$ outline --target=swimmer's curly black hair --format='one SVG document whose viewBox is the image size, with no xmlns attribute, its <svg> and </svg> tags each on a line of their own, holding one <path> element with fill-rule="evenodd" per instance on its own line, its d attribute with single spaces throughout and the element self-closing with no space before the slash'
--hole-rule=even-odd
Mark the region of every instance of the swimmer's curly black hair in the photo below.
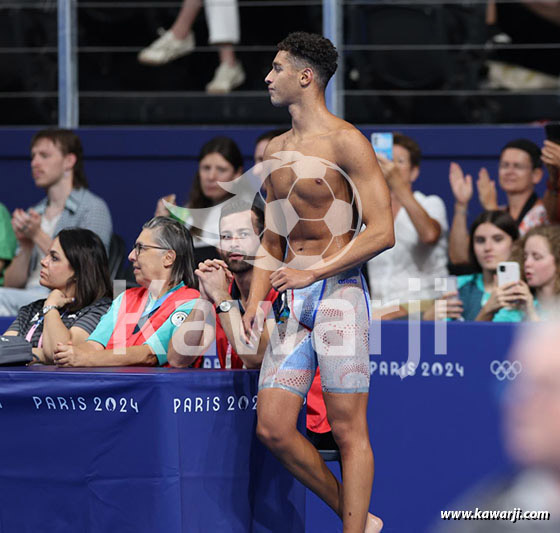
<svg viewBox="0 0 560 533">
<path fill-rule="evenodd" d="M 337 68 L 338 53 L 331 41 L 325 38 L 320 35 L 303 32 L 292 32 L 277 45 L 278 50 L 287 52 L 294 58 L 305 63 L 312 68 L 316 75 L 319 85 L 324 89 Z"/>
</svg>

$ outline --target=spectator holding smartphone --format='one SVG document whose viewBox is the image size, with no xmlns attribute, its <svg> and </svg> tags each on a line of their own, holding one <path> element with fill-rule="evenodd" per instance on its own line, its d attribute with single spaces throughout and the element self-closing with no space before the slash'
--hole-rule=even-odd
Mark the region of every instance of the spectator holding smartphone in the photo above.
<svg viewBox="0 0 560 533">
<path fill-rule="evenodd" d="M 443 295 L 443 300 L 438 300 L 424 313 L 423 320 L 463 319 L 467 321 L 521 321 L 521 312 L 513 309 L 509 314 L 498 314 L 499 310 L 510 305 L 514 282 L 501 287 L 497 285 L 496 272 L 499 263 L 508 260 L 512 252 L 514 242 L 518 237 L 517 225 L 508 213 L 496 210 L 484 212 L 476 219 L 471 227 L 469 239 L 470 243 L 469 252 L 474 273 L 457 277 L 458 291 L 449 292 Z"/>
<path fill-rule="evenodd" d="M 560 261 L 560 226 L 545 226 L 531 229 L 520 241 L 518 247 L 519 262 L 521 266 L 523 279 L 516 284 L 506 299 L 512 307 L 522 312 L 520 319 L 531 321 L 538 321 L 545 317 L 550 309 L 555 307 L 560 293 L 560 273 L 557 266 Z"/>
<path fill-rule="evenodd" d="M 413 190 L 413 183 L 419 178 L 421 154 L 420 147 L 412 138 L 399 133 L 393 133 L 393 161 L 377 152 L 377 157 L 390 191 L 396 241 L 395 246 L 370 260 L 367 264 L 370 292 L 372 300 L 377 303 L 376 307 L 387 308 L 389 302 L 398 299 L 401 307 L 406 311 L 409 300 L 420 300 L 429 303 L 436 297 L 434 279 L 448 276 L 447 265 L 447 243 L 448 225 L 445 204 L 439 196 L 433 195 L 428 196 Z M 409 279 L 419 280 L 419 290 L 410 290 Z"/>
</svg>

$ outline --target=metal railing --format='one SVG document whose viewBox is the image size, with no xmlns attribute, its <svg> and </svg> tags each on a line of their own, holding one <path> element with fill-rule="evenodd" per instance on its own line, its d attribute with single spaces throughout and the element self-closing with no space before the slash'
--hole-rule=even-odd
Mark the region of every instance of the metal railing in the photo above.
<svg viewBox="0 0 560 533">
<path fill-rule="evenodd" d="M 309 6 L 322 7 L 322 24 L 323 34 L 330 39 L 340 52 L 340 63 L 336 73 L 327 88 L 327 105 L 332 112 L 341 117 L 345 116 L 344 101 L 347 96 L 363 97 L 380 96 L 439 96 L 443 95 L 468 96 L 496 95 L 494 91 L 483 87 L 426 88 L 414 89 L 372 88 L 345 89 L 344 71 L 345 54 L 357 52 L 420 52 L 485 53 L 489 48 L 485 42 L 444 43 L 380 44 L 353 44 L 344 42 L 344 6 L 413 6 L 417 5 L 482 6 L 487 0 L 405 0 L 392 0 L 386 3 L 375 0 L 298 0 L 239 1 L 239 7 L 270 7 Z M 27 47 L 0 47 L 0 55 L 11 53 L 31 54 L 39 52 L 57 54 L 58 74 L 58 91 L 8 91 L 0 93 L 0 98 L 43 97 L 58 97 L 58 121 L 60 126 L 74 128 L 79 124 L 78 54 L 113 53 L 136 53 L 140 48 L 129 46 L 81 46 L 78 50 L 78 10 L 101 8 L 111 10 L 141 8 L 180 8 L 182 2 L 148 1 L 126 2 L 105 2 L 66 0 L 23 1 L 18 2 L 0 1 L 0 9 L 57 9 L 57 46 Z M 119 90 L 109 92 L 96 90 L 81 93 L 89 98 L 104 97 L 108 95 L 141 97 L 148 96 L 163 98 L 182 96 L 189 93 L 182 91 L 157 91 L 157 94 L 141 91 Z M 559 50 L 559 42 L 546 44 L 516 43 L 493 44 L 495 50 Z M 275 52 L 276 46 L 261 46 L 239 45 L 234 48 L 240 52 Z M 263 95 L 255 91 L 239 91 L 229 96 L 250 96 Z M 217 47 L 209 46 L 197 46 L 197 52 L 214 52 Z M 558 95 L 558 89 L 540 91 L 540 95 Z M 520 90 L 515 95 L 534 94 L 534 90 Z M 512 3 L 514 0 L 496 0 L 497 3 Z"/>
</svg>

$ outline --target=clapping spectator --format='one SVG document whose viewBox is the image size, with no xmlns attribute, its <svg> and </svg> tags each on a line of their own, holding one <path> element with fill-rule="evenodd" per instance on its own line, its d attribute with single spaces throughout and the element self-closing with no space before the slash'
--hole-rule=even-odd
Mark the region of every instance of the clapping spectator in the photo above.
<svg viewBox="0 0 560 533">
<path fill-rule="evenodd" d="M 111 284 L 109 276 L 107 256 L 103 243 L 95 233 L 86 229 L 73 228 L 62 230 L 53 241 L 49 252 L 41 261 L 40 284 L 50 291 L 47 298 L 38 300 L 21 308 L 16 319 L 10 326 L 5 335 L 20 335 L 31 343 L 37 360 L 44 363 L 52 363 L 54 351 L 57 343 L 81 343 L 92 333 L 100 319 L 107 311 L 111 303 Z"/>
<path fill-rule="evenodd" d="M 504 208 L 516 222 L 520 235 L 524 235 L 530 228 L 548 224 L 548 217 L 543 201 L 538 198 L 534 189 L 543 176 L 540 149 L 533 143 L 525 139 L 510 141 L 502 150 L 499 165 L 499 185 L 506 194 L 508 203 Z M 449 240 L 449 254 L 452 264 L 464 264 L 469 262 L 469 237 L 467 227 L 467 214 L 468 206 L 473 194 L 472 176 L 464 174 L 458 163 L 451 163 L 449 177 L 455 201 L 454 215 Z M 496 185 L 485 168 L 480 168 L 477 183 L 479 201 L 485 210 L 498 210 Z"/>
<path fill-rule="evenodd" d="M 79 137 L 71 131 L 62 129 L 46 129 L 38 132 L 33 138 L 31 144 L 31 170 L 36 186 L 44 190 L 46 194 L 45 198 L 35 206 L 27 211 L 18 208 L 13 212 L 12 225 L 19 244 L 17 254 L 5 272 L 4 288 L 0 288 L 0 316 L 15 316 L 20 307 L 47 295 L 47 290 L 40 285 L 41 259 L 50 249 L 54 235 L 64 228 L 75 227 L 90 229 L 99 236 L 104 245 L 108 249 L 112 231 L 111 215 L 105 202 L 87 189 L 88 185 L 84 170 L 83 151 Z"/>
<path fill-rule="evenodd" d="M 545 140 L 541 152 L 541 158 L 547 169 L 549 176 L 547 183 L 547 189 L 543 200 L 546 206 L 549 218 L 552 223 L 560 223 L 560 212 L 558 205 L 560 198 L 559 196 L 560 184 L 559 180 L 560 176 L 560 144 L 549 140 Z"/>
</svg>

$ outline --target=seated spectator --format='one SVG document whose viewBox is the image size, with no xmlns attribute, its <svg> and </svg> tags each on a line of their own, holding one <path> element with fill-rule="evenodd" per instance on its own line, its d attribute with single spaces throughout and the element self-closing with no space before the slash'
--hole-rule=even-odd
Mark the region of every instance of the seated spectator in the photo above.
<svg viewBox="0 0 560 533">
<path fill-rule="evenodd" d="M 0 286 L 2 286 L 4 282 L 4 270 L 11 262 L 15 254 L 17 242 L 11 223 L 11 217 L 8 211 L 4 205 L 0 203 Z"/>
<path fill-rule="evenodd" d="M 519 259 L 522 269 L 523 279 L 512 290 L 506 300 L 511 308 L 521 310 L 523 314 L 520 318 L 531 321 L 538 321 L 547 315 L 547 311 L 556 307 L 560 293 L 560 271 L 557 267 L 560 263 L 560 226 L 545 226 L 531 229 L 520 241 L 518 246 L 523 256 Z"/>
<path fill-rule="evenodd" d="M 459 319 L 470 321 L 520 321 L 520 313 L 511 311 L 508 315 L 500 317 L 497 313 L 503 307 L 508 305 L 508 297 L 512 288 L 511 283 L 502 287 L 497 287 L 496 272 L 498 264 L 510 258 L 514 242 L 518 237 L 518 230 L 515 222 L 508 213 L 501 211 L 484 211 L 474 222 L 471 228 L 469 240 L 470 244 L 469 253 L 474 274 L 458 276 L 457 280 L 458 292 L 449 292 L 443 295 L 443 300 L 436 301 L 424 314 L 424 320 Z"/>
<path fill-rule="evenodd" d="M 543 201 L 538 198 L 534 189 L 543 177 L 540 148 L 525 138 L 508 142 L 501 152 L 499 166 L 499 185 L 506 194 L 508 203 L 505 209 L 516 222 L 520 235 L 524 235 L 530 228 L 548 224 L 548 217 Z M 449 254 L 452 264 L 464 264 L 469 262 L 469 237 L 467 229 L 467 209 L 473 194 L 472 179 L 470 175 L 464 176 L 462 169 L 457 163 L 451 163 L 449 178 L 455 201 L 454 215 L 449 240 Z M 498 209 L 496 187 L 485 168 L 480 168 L 477 186 L 479 199 L 484 209 L 488 211 Z"/>
<path fill-rule="evenodd" d="M 385 307 L 390 300 L 398 300 L 400 305 L 406 310 L 409 300 L 419 300 L 432 301 L 436 295 L 434 284 L 435 278 L 444 278 L 448 275 L 447 266 L 447 238 L 448 226 L 445 205 L 442 199 L 435 195 L 427 196 L 418 191 L 413 191 L 412 186 L 420 174 L 421 151 L 417 143 L 412 139 L 396 132 L 393 136 L 393 162 L 381 155 L 377 156 L 391 193 L 391 198 L 396 242 L 393 248 L 370 260 L 367 264 L 370 292 L 374 307 Z M 419 279 L 418 290 L 411 290 L 409 284 L 410 279 Z"/>
<path fill-rule="evenodd" d="M 119 366 L 137 365 L 153 366 L 166 364 L 168 345 L 175 328 L 188 316 L 199 294 L 194 273 L 192 239 L 187 229 L 179 222 L 167 217 L 156 217 L 145 223 L 129 256 L 139 287 L 128 289 L 114 300 L 109 311 L 103 316 L 93 333 L 82 344 L 58 343 L 53 360 L 57 365 L 66 367 Z"/>
<path fill-rule="evenodd" d="M 243 174 L 243 157 L 236 143 L 228 137 L 215 137 L 203 145 L 198 157 L 199 164 L 189 196 L 186 207 L 192 209 L 207 209 L 204 213 L 202 218 L 197 219 L 196 226 L 191 229 L 195 251 L 195 265 L 208 258 L 213 259 L 216 255 L 215 247 L 218 243 L 219 230 L 218 225 L 221 207 L 220 203 L 232 196 L 219 183 L 232 181 Z M 169 216 L 170 214 L 163 202 L 163 200 L 176 205 L 176 195 L 172 194 L 158 200 L 155 216 Z M 191 226 L 194 222 L 191 216 L 186 225 Z"/>
<path fill-rule="evenodd" d="M 55 347 L 59 343 L 70 343 L 77 344 L 86 340 L 111 305 L 111 283 L 109 277 L 107 255 L 103 244 L 96 234 L 87 229 L 71 228 L 61 231 L 54 240 L 48 253 L 41 261 L 40 282 L 42 286 L 50 290 L 48 297 L 22 307 L 15 320 L 6 331 L 5 335 L 21 336 L 31 343 L 37 361 L 52 365 Z"/>
<path fill-rule="evenodd" d="M 548 217 L 552 223 L 560 223 L 560 211 L 559 207 L 560 197 L 559 193 L 560 187 L 559 176 L 560 178 L 560 144 L 549 140 L 545 140 L 541 152 L 541 158 L 547 169 L 549 177 L 547 183 L 547 188 L 543 200 L 547 210 Z"/>
<path fill-rule="evenodd" d="M 48 129 L 39 131 L 33 138 L 31 144 L 31 169 L 36 186 L 44 190 L 46 194 L 44 199 L 26 212 L 22 209 L 16 209 L 13 214 L 12 225 L 19 244 L 17 254 L 5 272 L 4 288 L 0 288 L 0 316 L 16 315 L 20 307 L 40 298 L 45 297 L 48 291 L 40 285 L 40 260 L 50 249 L 53 238 L 60 230 L 70 227 L 79 227 L 89 229 L 98 235 L 108 250 L 112 230 L 111 215 L 105 202 L 87 189 L 88 185 L 84 170 L 83 151 L 79 137 L 71 131 L 62 129 Z"/>
<path fill-rule="evenodd" d="M 241 320 L 248 299 L 253 272 L 253 262 L 260 244 L 260 236 L 264 227 L 264 209 L 235 198 L 222 208 L 220 222 L 220 260 L 206 260 L 195 272 L 198 278 L 201 297 L 190 316 L 176 331 L 168 352 L 168 361 L 174 367 L 188 367 L 205 351 L 215 338 L 218 357 L 222 368 L 260 368 L 268 340 L 267 327 L 261 336 L 250 340 L 250 346 L 245 342 Z M 326 416 L 326 410 L 322 394 L 319 370 L 318 369 L 307 398 L 307 429 L 312 442 L 336 448 Z M 271 289 L 266 300 L 272 304 L 272 312 L 269 318 L 273 325 L 282 313 L 282 299 L 276 290 Z M 216 321 L 201 327 L 207 319 L 214 316 L 214 310 Z"/>
</svg>

